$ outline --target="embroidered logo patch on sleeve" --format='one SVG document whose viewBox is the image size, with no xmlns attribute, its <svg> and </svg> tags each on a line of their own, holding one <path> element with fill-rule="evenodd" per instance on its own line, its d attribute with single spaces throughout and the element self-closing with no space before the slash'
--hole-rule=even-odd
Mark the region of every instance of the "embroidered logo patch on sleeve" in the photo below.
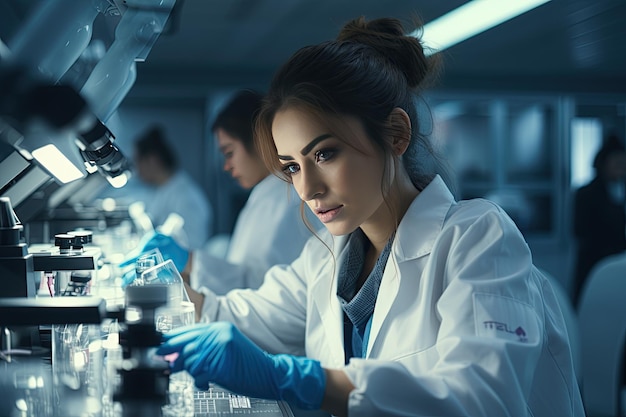
<svg viewBox="0 0 626 417">
<path fill-rule="evenodd" d="M 478 336 L 502 339 L 523 343 L 535 344 L 539 342 L 540 332 L 538 318 L 534 310 L 529 305 L 514 299 L 498 295 L 482 293 L 475 293 L 473 297 L 475 329 Z"/>
</svg>

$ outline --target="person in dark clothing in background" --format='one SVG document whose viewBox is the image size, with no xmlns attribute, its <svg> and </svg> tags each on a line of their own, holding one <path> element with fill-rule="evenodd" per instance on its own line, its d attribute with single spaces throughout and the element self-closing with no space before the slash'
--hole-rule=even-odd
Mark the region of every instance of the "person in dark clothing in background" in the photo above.
<svg viewBox="0 0 626 417">
<path fill-rule="evenodd" d="M 578 306 L 586 280 L 594 266 L 603 258 L 626 250 L 626 150 L 622 141 L 615 135 L 611 134 L 606 139 L 594 159 L 593 164 L 596 174 L 593 180 L 576 191 L 574 204 L 574 233 L 578 243 L 573 298 L 574 305 Z"/>
</svg>

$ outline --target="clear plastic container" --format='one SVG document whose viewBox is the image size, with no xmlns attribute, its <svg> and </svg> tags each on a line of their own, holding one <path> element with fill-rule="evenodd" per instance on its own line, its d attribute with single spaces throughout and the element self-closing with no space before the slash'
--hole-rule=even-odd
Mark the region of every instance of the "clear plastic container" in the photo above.
<svg viewBox="0 0 626 417">
<path fill-rule="evenodd" d="M 194 305 L 190 301 L 184 286 L 182 278 L 171 260 L 167 260 L 142 272 L 140 281 L 145 285 L 168 285 L 168 300 L 165 306 L 157 308 L 155 312 L 155 322 L 156 330 L 165 334 L 175 329 L 195 323 L 195 312 Z M 194 417 L 194 379 L 185 371 L 173 374 L 169 376 L 168 404 L 162 407 L 162 416 L 167 417 Z"/>
<path fill-rule="evenodd" d="M 135 263 L 135 279 L 130 285 L 145 285 L 144 279 L 142 276 L 143 272 L 160 264 L 164 262 L 164 258 L 158 248 L 154 248 L 139 257 Z"/>
<path fill-rule="evenodd" d="M 162 407 L 162 413 L 163 417 L 194 417 L 194 381 L 190 374 L 185 371 L 180 371 L 169 376 L 168 403 Z M 155 322 L 157 330 L 163 333 L 167 333 L 177 328 L 184 326 L 193 324 L 195 321 L 195 312 L 193 303 L 187 301 L 183 301 L 177 306 L 168 306 L 157 309 L 155 317 Z"/>
<path fill-rule="evenodd" d="M 52 361 L 53 379 L 59 400 L 56 406 L 59 415 L 96 417 L 101 416 L 102 406 L 102 397 L 104 393 L 104 359 L 102 347 L 102 337 L 100 325 L 74 324 L 54 325 L 52 329 Z"/>
<path fill-rule="evenodd" d="M 153 284 L 160 285 L 166 285 L 169 287 L 168 296 L 168 306 L 177 306 L 183 301 L 190 301 L 189 297 L 185 289 L 183 280 L 172 260 L 169 259 L 143 271 L 140 279 L 144 286 Z"/>
</svg>

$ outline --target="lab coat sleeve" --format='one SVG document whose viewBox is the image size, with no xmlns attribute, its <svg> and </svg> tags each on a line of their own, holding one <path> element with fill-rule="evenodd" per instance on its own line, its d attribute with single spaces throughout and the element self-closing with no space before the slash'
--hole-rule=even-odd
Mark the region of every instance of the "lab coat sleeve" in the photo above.
<svg viewBox="0 0 626 417">
<path fill-rule="evenodd" d="M 268 270 L 263 283 L 259 289 L 236 289 L 223 296 L 219 296 L 206 288 L 199 289 L 205 296 L 202 314 L 202 321 L 228 321 L 233 323 L 245 334 L 259 346 L 270 353 L 287 353 L 304 356 L 305 327 L 306 321 L 307 289 L 304 265 L 305 261 L 302 255 L 289 265 L 276 265 Z"/>
<path fill-rule="evenodd" d="M 268 178 L 255 187 L 246 205 L 239 215 L 229 246 L 229 250 L 225 259 L 212 255 L 210 245 L 194 252 L 190 279 L 192 288 L 207 287 L 219 294 L 224 294 L 230 290 L 238 288 L 260 288 L 266 272 L 274 265 L 290 263 L 298 257 L 307 241 L 312 235 L 301 219 L 298 195 L 288 196 L 286 191 L 294 191 L 278 178 Z M 317 228 L 319 220 L 309 218 L 310 223 Z M 310 209 L 306 213 L 310 216 Z"/>
<path fill-rule="evenodd" d="M 183 201 L 179 201 L 176 205 L 177 207 L 172 211 L 179 213 L 185 220 L 182 230 L 186 238 L 187 246 L 192 250 L 203 246 L 212 234 L 212 223 L 213 215 L 211 206 L 210 206 L 198 196 L 193 203 Z M 185 205 L 193 207 L 193 211 L 190 211 Z"/>
<path fill-rule="evenodd" d="M 531 278 L 533 271 L 528 247 L 511 220 L 497 210 L 492 210 L 473 219 L 459 219 L 454 226 L 443 230 L 434 246 L 421 279 L 433 279 L 442 281 L 441 295 L 435 305 L 440 322 L 435 345 L 429 349 L 436 349 L 435 363 L 429 372 L 420 374 L 411 373 L 402 363 L 403 357 L 393 361 L 365 359 L 354 359 L 346 366 L 345 371 L 355 387 L 349 398 L 349 416 L 475 416 L 524 417 L 528 416 L 527 401 L 544 338 L 542 325 L 543 317 L 541 297 Z M 525 337 L 516 331 L 516 326 L 524 329 Z M 420 277 L 404 277 L 401 279 L 416 279 Z"/>
<path fill-rule="evenodd" d="M 192 269 L 190 275 L 190 286 L 195 289 L 205 287 L 210 289 L 217 294 L 221 295 L 225 294 L 231 290 L 239 288 L 258 288 L 262 281 L 263 277 L 269 266 L 261 262 L 235 264 L 210 253 L 209 249 L 205 246 L 204 248 L 193 251 Z"/>
</svg>

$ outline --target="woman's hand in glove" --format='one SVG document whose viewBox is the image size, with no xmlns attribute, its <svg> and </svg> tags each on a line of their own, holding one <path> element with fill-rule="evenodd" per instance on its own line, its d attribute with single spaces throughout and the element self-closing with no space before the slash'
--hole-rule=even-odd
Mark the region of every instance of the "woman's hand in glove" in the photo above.
<svg viewBox="0 0 626 417">
<path fill-rule="evenodd" d="M 172 367 L 173 372 L 186 370 L 193 376 L 197 387 L 205 390 L 211 381 L 236 393 L 252 397 L 287 401 L 303 409 L 319 409 L 323 400 L 326 382 L 325 372 L 318 361 L 302 357 L 284 354 L 272 355 L 265 352 L 258 347 L 232 324 L 225 322 L 214 322 L 183 327 L 163 335 L 166 342 L 157 349 L 157 355 L 167 355 L 177 352 L 178 356 Z"/>
</svg>

